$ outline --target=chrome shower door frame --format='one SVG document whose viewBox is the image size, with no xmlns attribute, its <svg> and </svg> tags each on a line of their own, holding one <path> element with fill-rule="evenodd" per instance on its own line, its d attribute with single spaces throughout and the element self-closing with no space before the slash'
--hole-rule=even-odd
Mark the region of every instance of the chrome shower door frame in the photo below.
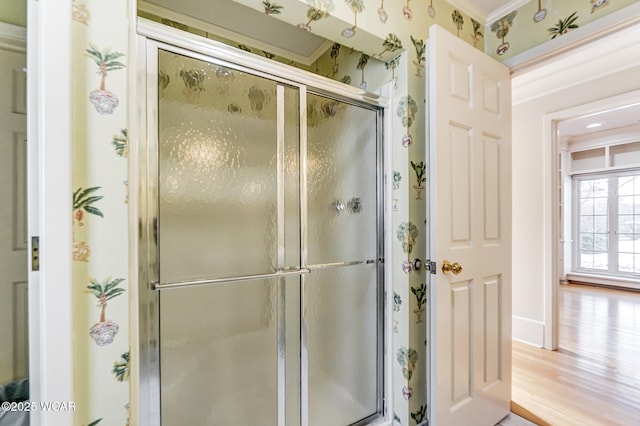
<svg viewBox="0 0 640 426">
<path fill-rule="evenodd" d="M 377 294 L 378 342 L 377 346 L 378 368 L 378 405 L 377 424 L 391 424 L 389 405 L 391 398 L 389 366 L 391 357 L 389 300 L 390 282 L 385 275 L 384 259 L 390 251 L 384 242 L 385 202 L 386 197 L 384 171 L 388 172 L 383 159 L 383 121 L 388 101 L 373 94 L 233 48 L 220 43 L 139 18 L 138 23 L 136 81 L 134 92 L 137 100 L 134 124 L 130 133 L 130 176 L 132 195 L 130 199 L 132 239 L 131 245 L 132 259 L 132 339 L 138 346 L 132 349 L 132 401 L 139 408 L 131 413 L 138 418 L 140 425 L 161 425 L 160 336 L 159 292 L 173 288 L 206 285 L 262 278 L 278 278 L 278 426 L 285 426 L 284 352 L 280 346 L 284 339 L 284 281 L 286 276 L 300 275 L 301 304 L 300 309 L 300 396 L 301 426 L 308 426 L 308 361 L 305 304 L 306 273 L 308 273 L 307 228 L 307 177 L 306 100 L 307 91 L 328 96 L 341 101 L 377 110 L 377 246 Z M 275 81 L 278 85 L 278 99 L 282 98 L 282 86 L 290 86 L 299 89 L 300 169 L 300 267 L 296 269 L 280 269 L 270 274 L 159 284 L 158 209 L 158 54 L 159 48 L 205 61 L 217 63 Z M 281 250 L 279 245 L 278 268 L 284 267 Z M 284 196 L 278 188 L 278 205 Z M 284 219 L 278 212 L 278 228 Z M 371 418 L 355 424 L 370 424 Z M 279 139 L 278 144 L 279 155 L 283 143 Z M 278 122 L 278 129 L 282 129 L 284 123 Z"/>
</svg>

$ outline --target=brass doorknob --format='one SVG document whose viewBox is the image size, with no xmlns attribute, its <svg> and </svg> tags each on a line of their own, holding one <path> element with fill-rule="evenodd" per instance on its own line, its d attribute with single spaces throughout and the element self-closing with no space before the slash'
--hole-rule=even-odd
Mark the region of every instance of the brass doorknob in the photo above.
<svg viewBox="0 0 640 426">
<path fill-rule="evenodd" d="M 457 275 L 461 273 L 463 269 L 461 265 L 457 262 L 451 263 L 448 260 L 444 260 L 442 265 L 442 269 L 443 273 L 446 273 L 451 272 L 455 275 Z"/>
</svg>

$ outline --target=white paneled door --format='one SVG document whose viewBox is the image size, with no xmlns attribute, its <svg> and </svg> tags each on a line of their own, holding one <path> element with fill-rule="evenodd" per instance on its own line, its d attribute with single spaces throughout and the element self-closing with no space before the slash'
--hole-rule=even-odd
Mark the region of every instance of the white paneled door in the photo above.
<svg viewBox="0 0 640 426">
<path fill-rule="evenodd" d="M 430 230 L 429 257 L 436 263 L 430 283 L 431 322 L 430 327 L 430 425 L 453 426 L 459 425 L 492 426 L 509 413 L 511 389 L 511 106 L 509 69 L 436 25 L 430 28 L 429 47 L 428 115 L 430 184 L 429 215 Z"/>
<path fill-rule="evenodd" d="M 25 54 L 0 49 L 0 128 L 0 215 L 0 343 L 0 384 L 16 379 L 26 378 L 28 372 L 27 313 L 27 232 L 26 209 L 26 93 Z"/>
</svg>

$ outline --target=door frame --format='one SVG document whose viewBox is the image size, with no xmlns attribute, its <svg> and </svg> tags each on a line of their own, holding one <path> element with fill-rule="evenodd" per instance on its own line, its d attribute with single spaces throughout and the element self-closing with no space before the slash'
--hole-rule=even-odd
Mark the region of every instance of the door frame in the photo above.
<svg viewBox="0 0 640 426">
<path fill-rule="evenodd" d="M 72 2 L 46 2 L 35 0 L 27 0 L 27 36 L 28 100 L 27 104 L 28 164 L 28 216 L 29 254 L 33 237 L 39 236 L 40 271 L 29 271 L 29 361 L 30 399 L 34 401 L 73 401 L 73 350 L 72 239 L 71 221 L 72 213 L 72 154 L 72 62 L 71 58 Z M 72 424 L 74 412 L 31 411 L 31 424 Z"/>
<path fill-rule="evenodd" d="M 138 17 L 131 55 L 137 59 L 130 67 L 130 73 L 136 77 L 129 91 L 134 107 L 130 109 L 129 141 L 132 145 L 130 149 L 129 174 L 130 188 L 137 188 L 129 194 L 130 248 L 130 274 L 131 396 L 132 416 L 142 424 L 153 424 L 159 418 L 160 396 L 156 391 L 159 387 L 159 347 L 148 347 L 147 342 L 149 335 L 157 335 L 153 318 L 157 315 L 155 297 L 151 296 L 148 284 L 152 278 L 145 268 L 138 266 L 151 263 L 154 250 L 150 245 L 154 224 L 148 222 L 157 220 L 152 202 L 147 196 L 150 186 L 147 177 L 153 166 L 147 166 L 148 158 L 154 156 L 151 140 L 157 136 L 146 132 L 149 125 L 157 125 L 147 113 L 158 101 L 147 90 L 148 68 L 155 65 L 148 62 L 149 44 L 166 44 L 201 55 L 213 57 L 254 71 L 258 75 L 270 74 L 277 81 L 308 87 L 310 91 L 336 95 L 338 99 L 351 100 L 378 107 L 382 110 L 382 119 L 378 125 L 378 133 L 383 126 L 381 146 L 382 160 L 378 160 L 383 176 L 379 177 L 380 202 L 384 204 L 382 229 L 390 229 L 391 217 L 391 180 L 383 177 L 391 175 L 391 115 L 388 111 L 393 93 L 393 82 L 388 82 L 382 87 L 380 95 L 322 77 L 315 74 L 254 55 L 212 40 L 178 30 Z M 386 340 L 381 351 L 384 357 L 382 379 L 383 420 L 375 424 L 381 426 L 392 426 L 392 345 Z M 383 315 L 383 332 L 386 339 L 391 339 L 392 334 L 391 311 L 392 307 L 391 274 L 387 266 L 383 275 L 384 306 L 379 309 Z M 391 260 L 390 238 L 385 238 L 383 249 L 384 257 Z M 307 123 L 304 115 L 301 123 Z"/>
<path fill-rule="evenodd" d="M 535 333 L 528 331 L 526 335 L 514 337 L 520 340 L 552 350 L 558 349 L 558 295 L 561 272 L 558 264 L 560 248 L 563 238 L 557 212 L 559 208 L 557 193 L 558 183 L 557 160 L 560 149 L 556 134 L 557 123 L 562 120 L 595 111 L 597 102 L 601 102 L 605 105 L 619 93 L 598 88 L 594 93 L 603 93 L 599 96 L 579 92 L 573 99 L 568 98 L 563 106 L 550 105 L 545 113 L 529 118 L 539 122 L 541 131 L 539 135 L 543 161 L 542 206 L 540 213 L 543 217 L 540 241 L 544 252 L 540 266 L 543 283 L 540 296 L 543 301 L 543 312 L 538 313 L 543 320 L 530 319 L 535 326 Z M 588 83 L 640 65 L 640 59 L 630 60 L 630 58 L 640 58 L 639 35 L 640 23 L 635 21 L 619 27 L 609 29 L 607 35 L 584 44 L 574 43 L 574 49 L 545 57 L 542 61 L 528 68 L 520 69 L 518 64 L 511 64 L 512 68 L 518 70 L 512 79 L 512 105 L 520 105 L 568 89 L 578 84 Z M 523 296 L 513 293 L 514 298 Z M 629 7 L 640 8 L 640 4 Z M 514 321 L 522 319 L 514 317 Z"/>
<path fill-rule="evenodd" d="M 559 197 L 554 195 L 562 187 L 562 215 L 552 220 L 552 228 L 553 240 L 557 243 L 552 246 L 551 265 L 551 285 L 545 289 L 545 314 L 552 333 L 545 333 L 544 348 L 554 350 L 559 347 L 559 310 L 558 293 L 560 284 L 571 271 L 567 269 L 567 264 L 573 265 L 573 205 L 573 195 L 569 196 L 566 191 L 573 191 L 570 185 L 566 185 L 559 180 L 567 178 L 566 171 L 567 159 L 559 160 L 563 150 L 557 132 L 559 124 L 563 121 L 575 118 L 599 113 L 603 111 L 620 108 L 638 102 L 640 90 L 636 90 L 631 92 L 590 102 L 547 114 L 543 118 L 544 134 L 549 135 L 552 183 L 551 188 L 556 188 L 556 192 L 551 192 L 549 195 L 552 200 L 552 212 L 558 212 L 561 207 Z M 564 207 L 567 203 L 571 203 L 568 208 Z M 567 230 L 567 223 L 571 224 Z M 554 164 L 559 166 L 554 169 Z"/>
</svg>

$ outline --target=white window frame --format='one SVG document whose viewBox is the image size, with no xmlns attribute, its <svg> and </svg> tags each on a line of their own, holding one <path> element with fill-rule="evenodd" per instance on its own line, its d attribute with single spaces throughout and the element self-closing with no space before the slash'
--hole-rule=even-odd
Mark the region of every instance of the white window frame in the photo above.
<svg viewBox="0 0 640 426">
<path fill-rule="evenodd" d="M 594 173 L 576 174 L 572 176 L 572 190 L 573 194 L 572 201 L 573 209 L 572 231 L 574 244 L 572 249 L 573 255 L 573 272 L 597 275 L 603 275 L 624 278 L 636 278 L 640 277 L 640 273 L 620 271 L 618 263 L 619 258 L 618 237 L 619 221 L 618 198 L 618 178 L 626 176 L 640 176 L 640 168 L 634 168 L 632 169 L 620 170 L 598 173 Z M 580 208 L 580 190 L 579 186 L 581 181 L 599 179 L 608 178 L 607 212 L 608 224 L 608 251 L 608 270 L 585 268 L 581 267 Z"/>
</svg>

